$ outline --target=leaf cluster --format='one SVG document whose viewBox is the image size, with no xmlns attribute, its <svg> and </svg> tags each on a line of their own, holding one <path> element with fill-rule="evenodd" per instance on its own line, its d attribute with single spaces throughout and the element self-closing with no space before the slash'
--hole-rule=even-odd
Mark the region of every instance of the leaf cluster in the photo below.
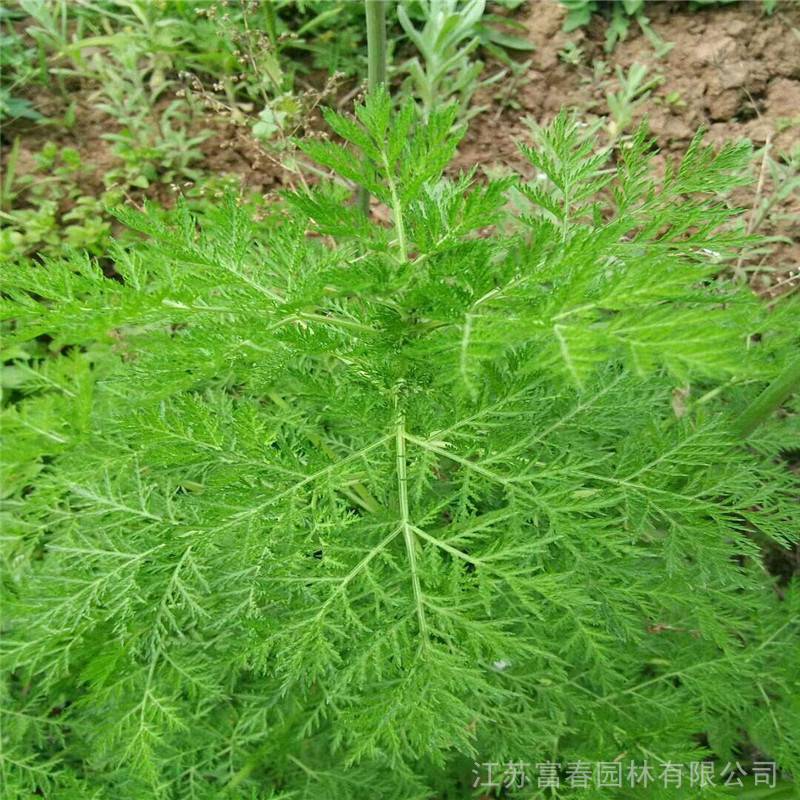
<svg viewBox="0 0 800 800">
<path fill-rule="evenodd" d="M 426 127 L 415 128 L 412 107 L 395 114 L 381 92 L 350 116 L 325 115 L 339 141 L 306 141 L 303 149 L 323 166 L 363 185 L 391 210 L 391 225 L 360 216 L 335 183 L 287 194 L 285 214 L 262 236 L 230 196 L 200 226 L 185 206 L 171 216 L 122 210 L 121 219 L 144 236 L 139 246 L 112 251 L 113 277 L 84 255 L 10 268 L 2 278 L 9 358 L 15 363 L 13 404 L 6 407 L 6 474 L 3 773 L 6 796 L 210 798 L 412 798 L 472 796 L 472 762 L 613 760 L 622 751 L 684 762 L 755 747 L 790 772 L 800 764 L 797 587 L 765 571 L 762 554 L 797 542 L 797 487 L 776 457 L 799 442 L 795 413 L 770 423 L 745 446 L 733 433 L 735 415 L 780 368 L 797 337 L 789 304 L 768 313 L 755 298 L 719 275 L 719 260 L 743 242 L 721 193 L 737 183 L 750 154 L 746 144 L 707 149 L 698 136 L 681 162 L 652 177 L 652 144 L 641 130 L 613 166 L 564 114 L 524 149 L 535 177 L 478 182 L 472 174 L 444 177 L 458 141 L 451 111 L 433 112 Z M 506 203 L 510 191 L 524 199 L 524 213 L 514 217 Z"/>
</svg>

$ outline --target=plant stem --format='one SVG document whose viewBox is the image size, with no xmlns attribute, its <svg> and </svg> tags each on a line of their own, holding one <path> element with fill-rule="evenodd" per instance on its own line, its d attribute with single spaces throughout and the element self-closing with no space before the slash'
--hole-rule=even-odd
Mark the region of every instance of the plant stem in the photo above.
<svg viewBox="0 0 800 800">
<path fill-rule="evenodd" d="M 417 562 L 417 550 L 419 546 L 410 517 L 408 494 L 408 487 L 405 420 L 404 415 L 400 411 L 395 429 L 396 451 L 396 466 L 400 515 L 400 528 L 403 534 L 416 609 L 422 648 L 428 644 L 428 630 L 424 607 L 424 600 Z"/>
<path fill-rule="evenodd" d="M 396 185 L 392 176 L 391 168 L 385 152 L 382 152 L 383 163 L 390 192 L 393 219 L 397 235 L 400 257 L 400 261 L 404 264 L 407 260 L 407 248 L 405 234 L 405 228 L 402 209 Z"/>
<path fill-rule="evenodd" d="M 385 22 L 386 0 L 365 0 L 365 9 L 367 28 L 368 67 L 368 93 L 372 93 L 379 87 L 386 83 L 387 52 L 386 27 Z M 357 198 L 359 207 L 366 216 L 369 212 L 369 192 L 363 187 L 359 187 Z"/>
<path fill-rule="evenodd" d="M 385 18 L 387 0 L 365 0 L 367 29 L 368 51 L 368 91 L 372 92 L 386 82 L 387 60 L 387 44 Z"/>
<path fill-rule="evenodd" d="M 797 358 L 786 366 L 780 375 L 752 402 L 735 423 L 734 430 L 741 438 L 746 438 L 776 410 L 795 390 L 800 389 L 800 358 Z"/>
</svg>

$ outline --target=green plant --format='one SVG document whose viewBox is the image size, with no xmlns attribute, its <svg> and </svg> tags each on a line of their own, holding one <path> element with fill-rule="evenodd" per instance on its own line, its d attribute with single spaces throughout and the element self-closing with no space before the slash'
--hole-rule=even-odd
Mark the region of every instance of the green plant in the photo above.
<svg viewBox="0 0 800 800">
<path fill-rule="evenodd" d="M 664 99 L 667 104 L 675 108 L 683 108 L 686 106 L 686 102 L 683 98 L 681 92 L 677 90 L 673 90 L 665 95 Z"/>
<path fill-rule="evenodd" d="M 690 0 L 691 7 L 698 9 L 705 6 L 722 5 L 729 4 L 737 1 L 735 0 Z M 762 0 L 761 5 L 765 14 L 772 14 L 777 6 L 778 0 Z M 640 2 L 644 2 L 644 0 L 640 0 Z"/>
<path fill-rule="evenodd" d="M 635 20 L 660 57 L 666 54 L 673 45 L 662 40 L 649 25 L 649 20 L 644 14 L 646 0 L 559 0 L 568 11 L 564 24 L 564 30 L 568 32 L 588 24 L 594 14 L 602 13 L 608 20 L 605 45 L 605 51 L 612 52 L 617 43 L 627 37 L 631 19 Z M 691 0 L 690 7 L 697 8 L 708 5 L 727 4 L 738 0 Z M 777 0 L 762 0 L 762 6 L 765 13 L 772 14 L 777 4 Z"/>
<path fill-rule="evenodd" d="M 648 98 L 652 90 L 664 82 L 663 76 L 657 75 L 648 79 L 648 66 L 633 62 L 627 73 L 618 65 L 616 69 L 617 80 L 620 87 L 618 92 L 606 91 L 607 104 L 611 118 L 609 125 L 609 135 L 613 139 L 627 130 L 633 121 L 633 113 L 636 107 Z"/>
<path fill-rule="evenodd" d="M 479 47 L 484 47 L 508 63 L 504 48 L 533 49 L 524 40 L 511 34 L 504 33 L 488 23 L 500 21 L 507 26 L 511 21 L 485 14 L 485 0 L 420 0 L 422 28 L 417 28 L 405 4 L 397 3 L 397 17 L 404 31 L 414 45 L 418 54 L 409 59 L 399 69 L 408 74 L 406 85 L 410 93 L 419 100 L 423 119 L 427 119 L 434 109 L 450 102 L 456 102 L 460 110 L 459 118 L 466 120 L 481 112 L 481 108 L 470 107 L 471 99 L 476 91 L 501 79 L 506 72 L 500 72 L 488 79 L 479 80 L 484 64 L 472 57 Z"/>
<path fill-rule="evenodd" d="M 734 253 L 743 236 L 719 228 L 733 213 L 716 196 L 741 182 L 750 153 L 748 145 L 727 145 L 717 153 L 697 140 L 660 181 L 649 175 L 650 140 L 641 129 L 622 151 L 617 172 L 564 114 L 522 151 L 542 178 L 517 184 L 532 206 L 521 222 L 508 218 L 504 198 L 514 179 L 475 184 L 470 176 L 442 177 L 457 147 L 453 108 L 430 113 L 427 125 L 413 132 L 416 111 L 407 104 L 395 116 L 388 95 L 379 91 L 350 118 L 328 111 L 325 118 L 344 142 L 306 140 L 305 153 L 367 190 L 392 210 L 391 228 L 366 218 L 337 184 L 287 194 L 289 209 L 261 241 L 231 196 L 200 227 L 185 207 L 170 221 L 155 213 L 120 212 L 121 219 L 148 238 L 134 248 L 112 250 L 115 280 L 81 255 L 3 272 L 3 307 L 19 402 L 9 412 L 5 603 L 4 775 L 9 796 L 157 798 L 474 798 L 474 762 L 603 760 L 648 756 L 678 762 L 732 758 L 738 746 L 773 757 L 785 771 L 798 769 L 798 590 L 764 570 L 761 547 L 783 548 L 797 539 L 796 482 L 778 460 L 781 448 L 798 444 L 796 417 L 771 414 L 784 391 L 758 396 L 797 341 L 789 304 L 767 314 L 756 297 L 718 275 L 706 252 Z M 736 426 L 755 415 L 760 423 L 744 442 Z M 90 354 L 97 354 L 101 380 L 92 382 Z M 688 386 L 681 409 L 675 410 L 674 389 Z"/>
<path fill-rule="evenodd" d="M 366 28 L 363 3 L 344 0 L 305 0 L 299 3 L 292 0 L 278 0 L 275 4 L 274 25 L 270 34 L 284 56 L 292 60 L 297 70 L 304 72 L 309 68 L 303 66 L 303 62 L 311 55 L 311 65 L 315 68 L 324 70 L 329 74 L 342 73 L 350 77 L 360 77 L 364 72 L 364 57 L 366 38 Z"/>
<path fill-rule="evenodd" d="M 494 117 L 495 121 L 499 119 L 504 112 L 509 109 L 519 113 L 522 109 L 519 97 L 519 91 L 522 86 L 529 81 L 530 60 L 518 61 L 509 60 L 502 79 L 496 84 L 496 88 L 493 94 L 493 99 L 497 107 Z"/>
<path fill-rule="evenodd" d="M 218 26 L 199 11 L 197 5 L 179 0 L 164 0 L 154 3 L 143 0 L 93 0 L 89 2 L 74 3 L 67 0 L 19 0 L 31 23 L 25 30 L 38 44 L 43 71 L 57 76 L 104 81 L 117 76 L 135 80 L 157 94 L 170 86 L 179 71 L 193 70 L 224 80 L 233 74 L 238 66 L 229 37 L 221 36 Z"/>
<path fill-rule="evenodd" d="M 20 15 L 4 7 L 0 7 L 0 81 L 0 123 L 10 119 L 23 118 L 36 121 L 43 118 L 28 99 L 16 96 L 17 89 L 33 81 L 36 75 L 34 60 L 35 53 L 32 48 L 26 46 L 24 41 L 12 24 Z"/>
<path fill-rule="evenodd" d="M 168 183 L 180 180 L 196 180 L 201 173 L 191 165 L 203 158 L 199 146 L 210 134 L 207 130 L 191 136 L 184 125 L 179 103 L 174 103 L 162 113 L 155 124 L 149 119 L 142 117 L 119 133 L 104 134 L 104 138 L 114 144 L 114 154 L 121 159 L 122 165 L 107 172 L 104 179 L 108 188 L 119 185 L 147 188 L 154 182 Z M 173 126 L 173 120 L 177 122 L 177 126 Z"/>
<path fill-rule="evenodd" d="M 84 195 L 79 187 L 81 175 L 87 171 L 77 150 L 69 147 L 60 148 L 53 142 L 47 142 L 36 156 L 36 170 L 26 175 L 17 175 L 17 159 L 19 140 L 15 140 L 5 163 L 6 173 L 0 192 L 0 217 L 3 221 L 3 228 L 0 232 L 0 261 L 14 259 L 37 252 L 57 252 L 65 246 L 85 248 L 98 255 L 108 246 L 111 224 L 104 205 L 121 199 L 107 194 L 100 197 Z"/>
<path fill-rule="evenodd" d="M 64 95 L 65 90 L 59 69 L 52 72 L 48 68 L 48 51 L 59 51 L 67 45 L 68 7 L 66 0 L 18 0 L 18 9 L 13 10 L 16 17 L 26 17 L 26 22 L 33 22 L 33 25 L 26 25 L 25 32 L 36 44 L 36 59 L 39 76 L 37 82 L 43 85 L 49 85 L 53 75 L 60 90 Z"/>
<path fill-rule="evenodd" d="M 571 66 L 578 67 L 583 63 L 585 56 L 584 50 L 573 42 L 569 41 L 559 53 L 559 57 L 562 62 Z"/>
<path fill-rule="evenodd" d="M 404 64 L 402 69 L 408 73 L 414 96 L 420 99 L 423 119 L 427 118 L 439 104 L 455 98 L 465 110 L 479 83 L 478 79 L 483 69 L 483 62 L 472 60 L 471 56 L 481 43 L 475 29 L 484 12 L 485 0 L 468 0 L 463 5 L 456 0 L 439 3 L 422 0 L 424 25 L 420 31 L 416 28 L 403 4 L 397 4 L 398 18 L 405 32 L 413 43 L 418 53 Z"/>
<path fill-rule="evenodd" d="M 649 19 L 643 14 L 644 0 L 615 0 L 605 3 L 600 0 L 561 0 L 561 4 L 567 8 L 568 13 L 564 23 L 564 30 L 568 32 L 588 24 L 593 14 L 603 11 L 608 21 L 604 47 L 607 53 L 613 51 L 618 41 L 626 39 L 629 31 L 630 18 L 635 19 L 642 31 L 653 44 L 659 55 L 664 55 L 672 47 L 657 36 L 649 25 Z"/>
</svg>

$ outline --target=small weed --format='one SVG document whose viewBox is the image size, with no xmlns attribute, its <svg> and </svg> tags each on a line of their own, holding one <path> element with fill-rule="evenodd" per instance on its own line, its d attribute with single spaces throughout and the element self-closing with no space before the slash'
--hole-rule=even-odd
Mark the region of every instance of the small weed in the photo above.
<svg viewBox="0 0 800 800">
<path fill-rule="evenodd" d="M 583 48 L 579 46 L 574 42 L 569 41 L 559 53 L 559 57 L 563 63 L 576 67 L 583 65 L 585 58 L 585 54 Z"/>
<path fill-rule="evenodd" d="M 787 201 L 800 197 L 800 146 L 796 146 L 791 152 L 775 154 L 771 136 L 756 154 L 756 162 L 759 166 L 754 200 L 747 217 L 747 232 L 751 234 L 760 233 L 763 229 L 780 230 L 785 223 L 797 222 L 796 214 L 785 210 Z M 773 257 L 770 264 L 765 264 L 765 259 L 773 254 L 775 244 L 791 245 L 793 240 L 780 234 L 761 238 L 758 245 L 743 252 L 737 261 L 735 272 L 740 279 L 747 275 L 759 285 L 773 295 L 778 289 L 782 291 L 797 291 L 798 281 L 796 272 L 797 264 L 778 264 Z M 764 281 L 756 276 L 766 272 L 788 273 L 788 278 L 781 278 L 783 284 L 777 287 L 773 281 Z"/>
<path fill-rule="evenodd" d="M 612 52 L 618 42 L 627 38 L 631 19 L 635 19 L 644 34 L 652 44 L 658 57 L 665 55 L 673 46 L 663 41 L 650 27 L 648 18 L 643 14 L 644 0 L 620 0 L 606 4 L 597 0 L 560 0 L 568 11 L 564 24 L 564 30 L 568 32 L 587 25 L 590 21 L 593 14 L 602 10 L 607 20 L 605 47 L 606 52 Z"/>
<path fill-rule="evenodd" d="M 36 169 L 34 173 L 22 176 L 16 174 L 18 139 L 10 152 L 0 200 L 1 214 L 4 224 L 0 236 L 0 260 L 12 260 L 34 252 L 55 252 L 66 246 L 83 248 L 98 254 L 108 243 L 112 226 L 104 205 L 120 200 L 119 196 L 105 195 L 98 198 L 81 194 L 78 188 L 81 176 L 87 169 L 76 150 L 68 147 L 59 148 L 55 143 L 47 143 L 36 156 Z"/>
<path fill-rule="evenodd" d="M 686 103 L 679 90 L 673 90 L 665 95 L 665 100 L 667 104 L 675 108 L 681 108 L 686 107 Z"/>
<path fill-rule="evenodd" d="M 652 90 L 664 82 L 663 76 L 657 75 L 648 79 L 648 67 L 642 64 L 634 63 L 626 73 L 619 65 L 616 69 L 616 77 L 620 88 L 617 92 L 609 91 L 605 94 L 611 118 L 609 125 L 609 132 L 612 140 L 622 134 L 632 124 L 634 111 L 650 94 Z"/>
<path fill-rule="evenodd" d="M 20 12 L 0 7 L 0 74 L 2 81 L 0 88 L 0 123 L 19 118 L 37 121 L 43 118 L 28 99 L 19 96 L 18 91 L 35 80 L 39 75 L 34 63 L 36 51 L 27 45 L 13 24 L 23 16 Z"/>
<path fill-rule="evenodd" d="M 652 45 L 657 56 L 662 58 L 672 48 L 672 44 L 661 39 L 651 27 L 648 19 L 644 14 L 645 0 L 559 0 L 568 11 L 564 24 L 564 30 L 568 32 L 587 25 L 595 14 L 601 14 L 607 21 L 605 44 L 605 52 L 612 52 L 618 42 L 625 39 L 628 34 L 631 20 L 635 20 Z M 730 3 L 738 0 L 692 0 L 689 4 L 693 9 L 704 6 Z M 776 9 L 778 0 L 762 0 L 762 6 L 765 13 L 770 14 Z"/>
<path fill-rule="evenodd" d="M 495 120 L 499 118 L 505 110 L 520 111 L 522 107 L 517 97 L 519 88 L 528 78 L 528 73 L 530 66 L 530 60 L 520 62 L 509 60 L 505 73 L 497 84 L 497 88 L 493 96 L 498 108 L 495 114 Z"/>
<path fill-rule="evenodd" d="M 463 4 L 456 0 L 444 0 L 440 2 L 421 0 L 425 24 L 419 29 L 415 26 L 403 4 L 397 6 L 398 17 L 403 29 L 419 53 L 402 65 L 401 70 L 408 74 L 407 89 L 420 99 L 422 119 L 427 119 L 435 108 L 454 99 L 468 117 L 478 112 L 475 108 L 467 111 L 471 98 L 480 85 L 479 78 L 484 64 L 471 58 L 480 44 L 477 27 L 485 9 L 485 0 L 467 0 Z"/>
<path fill-rule="evenodd" d="M 131 186 L 145 189 L 155 182 L 170 183 L 181 180 L 197 180 L 201 172 L 191 166 L 201 160 L 203 154 L 198 147 L 211 133 L 206 131 L 193 135 L 188 134 L 180 103 L 176 102 L 169 106 L 155 123 L 145 118 L 138 118 L 119 133 L 104 134 L 103 138 L 114 144 L 113 153 L 122 160 L 122 165 L 109 171 L 105 177 L 106 186 Z"/>
</svg>

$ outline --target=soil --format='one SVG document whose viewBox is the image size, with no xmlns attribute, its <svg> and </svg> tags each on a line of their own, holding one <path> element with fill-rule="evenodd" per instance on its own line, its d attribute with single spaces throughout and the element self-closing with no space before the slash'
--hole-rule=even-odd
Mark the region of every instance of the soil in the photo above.
<svg viewBox="0 0 800 800">
<path fill-rule="evenodd" d="M 627 72 L 634 63 L 647 66 L 647 80 L 660 76 L 661 84 L 634 109 L 634 121 L 646 117 L 663 157 L 677 157 L 684 152 L 699 127 L 707 128 L 710 143 L 749 137 L 756 149 L 769 142 L 769 157 L 787 163 L 792 151 L 800 147 L 800 4 L 781 2 L 772 16 L 764 15 L 761 3 L 753 2 L 691 10 L 688 3 L 666 2 L 647 6 L 651 30 L 672 47 L 662 58 L 637 23 L 631 23 L 628 36 L 609 54 L 603 50 L 607 22 L 596 15 L 588 28 L 564 33 L 565 8 L 555 0 L 532 0 L 517 18 L 527 27 L 527 38 L 536 47 L 523 78 L 514 86 L 513 101 L 519 108 L 503 108 L 494 97 L 479 98 L 482 103 L 494 100 L 495 108 L 475 120 L 461 149 L 459 162 L 463 167 L 500 163 L 523 173 L 531 168 L 520 155 L 516 143 L 529 139 L 529 119 L 539 124 L 549 121 L 563 107 L 579 109 L 586 119 L 610 119 L 606 91 L 618 92 L 617 67 Z M 759 289 L 770 291 L 766 283 L 782 280 L 783 291 L 800 282 L 793 272 L 800 268 L 800 196 L 796 193 L 777 206 L 758 232 L 788 240 L 774 247 L 768 265 L 778 273 L 777 277 L 765 271 L 757 280 Z M 756 200 L 755 186 L 738 193 L 733 199 L 743 207 L 750 209 Z M 582 55 L 578 64 L 567 63 L 560 54 L 569 46 L 581 48 Z M 774 189 L 767 170 L 760 197 L 767 197 Z M 598 78 L 592 64 L 599 60 L 607 63 L 608 71 Z"/>
<path fill-rule="evenodd" d="M 586 120 L 600 120 L 606 128 L 610 118 L 606 92 L 620 90 L 615 70 L 645 64 L 648 80 L 658 77 L 661 82 L 634 110 L 634 121 L 646 115 L 663 157 L 682 154 L 699 126 L 707 127 L 710 142 L 748 137 L 757 149 L 769 141 L 769 155 L 779 162 L 800 146 L 800 5 L 791 0 L 780 0 L 773 15 L 765 15 L 760 1 L 692 9 L 687 2 L 650 3 L 647 10 L 651 30 L 672 48 L 662 57 L 635 21 L 631 23 L 628 35 L 610 54 L 602 50 L 608 21 L 596 14 L 588 28 L 563 33 L 565 9 L 557 0 L 530 0 L 513 15 L 527 30 L 527 38 L 537 48 L 521 58 L 528 63 L 519 75 L 479 92 L 475 102 L 488 108 L 473 120 L 457 161 L 457 167 L 504 165 L 525 173 L 529 167 L 517 150 L 517 142 L 530 140 L 528 120 L 544 124 L 564 106 L 578 110 Z M 81 177 L 81 191 L 94 196 L 102 191 L 102 176 L 117 163 L 110 144 L 101 135 L 120 129 L 113 120 L 91 105 L 96 86 L 70 85 L 68 100 L 77 104 L 73 128 L 15 123 L 2 133 L 4 149 L 20 135 L 18 175 L 34 170 L 34 155 L 48 139 L 77 148 L 90 169 Z M 191 122 L 191 132 L 212 131 L 202 146 L 204 171 L 239 175 L 247 188 L 263 194 L 293 182 L 292 175 L 251 138 L 246 130 L 210 109 Z M 800 197 L 791 195 L 774 208 L 758 232 L 785 238 L 768 257 L 754 284 L 763 292 L 784 291 L 800 283 Z M 52 94 L 31 98 L 44 114 L 58 118 L 66 111 L 66 98 Z M 145 193 L 169 205 L 176 193 L 175 188 L 157 184 Z M 748 210 L 758 199 L 752 187 L 733 199 Z M 759 197 L 769 197 L 774 188 L 766 169 Z M 567 47 L 581 54 L 570 63 L 563 57 Z M 608 66 L 601 74 L 592 65 L 601 60 Z M 490 63 L 487 73 L 499 69 Z"/>
<path fill-rule="evenodd" d="M 635 63 L 648 67 L 648 77 L 662 76 L 663 81 L 638 108 L 633 119 L 647 115 L 651 131 L 664 151 L 681 153 L 701 125 L 709 130 L 710 142 L 746 137 L 759 145 L 771 135 L 773 151 L 787 153 L 800 143 L 800 5 L 785 3 L 771 16 L 764 15 L 758 2 L 690 10 L 687 3 L 664 2 L 648 8 L 650 27 L 672 49 L 661 59 L 636 23 L 631 24 L 627 39 L 619 43 L 610 55 L 603 51 L 606 21 L 596 16 L 588 28 L 564 33 L 565 8 L 554 0 L 533 0 L 519 19 L 527 28 L 529 41 L 538 48 L 530 56 L 530 65 L 514 97 L 521 111 L 505 111 L 499 116 L 486 115 L 473 127 L 462 155 L 464 163 L 501 160 L 519 166 L 514 142 L 527 135 L 523 117 L 529 115 L 538 123 L 546 122 L 564 106 L 605 118 L 609 114 L 605 91 L 617 82 L 593 77 L 592 62 L 605 61 L 612 72 L 618 67 L 626 71 Z M 558 55 L 571 43 L 584 53 L 578 66 L 567 63 Z"/>
</svg>

